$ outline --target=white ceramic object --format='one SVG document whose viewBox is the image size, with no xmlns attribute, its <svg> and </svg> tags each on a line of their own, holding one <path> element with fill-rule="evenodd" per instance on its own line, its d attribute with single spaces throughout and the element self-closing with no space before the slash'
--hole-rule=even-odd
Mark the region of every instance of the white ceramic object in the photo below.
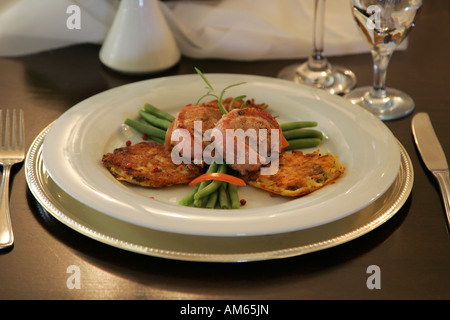
<svg viewBox="0 0 450 320">
<path fill-rule="evenodd" d="M 269 112 L 278 116 L 280 122 L 300 120 L 316 120 L 319 124 L 318 129 L 323 131 L 326 137 L 320 147 L 322 153 L 330 152 L 338 156 L 347 169 L 345 175 L 332 184 L 304 197 L 293 199 L 282 197 L 271 197 L 269 193 L 250 187 L 240 187 L 239 194 L 248 202 L 239 210 L 202 209 L 177 205 L 178 201 L 192 189 L 188 186 L 154 189 L 135 187 L 117 182 L 101 163 L 102 155 L 124 145 L 127 140 L 134 142 L 142 141 L 141 136 L 122 123 L 126 117 L 137 118 L 139 109 L 146 103 L 150 103 L 174 115 L 184 105 L 197 101 L 205 92 L 204 83 L 197 74 L 152 79 L 114 88 L 94 96 L 72 107 L 53 124 L 45 139 L 43 146 L 43 162 L 53 180 L 67 193 L 82 203 L 103 213 L 124 221 L 148 228 L 186 234 L 225 236 L 257 235 L 278 233 L 304 229 L 338 220 L 365 207 L 380 197 L 391 185 L 399 173 L 400 155 L 398 142 L 384 123 L 370 113 L 340 97 L 334 96 L 321 90 L 278 79 L 258 76 L 229 74 L 206 74 L 214 88 L 223 88 L 234 83 L 246 82 L 247 84 L 229 89 L 230 97 L 245 94 L 256 101 L 269 103 Z"/>
<path fill-rule="evenodd" d="M 175 65 L 179 60 L 181 55 L 171 31 L 160 8 L 157 0 L 122 0 L 119 6 L 117 13 L 110 30 L 107 35 L 100 51 L 100 59 L 104 65 L 116 71 L 127 73 L 149 73 L 162 71 Z"/>
</svg>

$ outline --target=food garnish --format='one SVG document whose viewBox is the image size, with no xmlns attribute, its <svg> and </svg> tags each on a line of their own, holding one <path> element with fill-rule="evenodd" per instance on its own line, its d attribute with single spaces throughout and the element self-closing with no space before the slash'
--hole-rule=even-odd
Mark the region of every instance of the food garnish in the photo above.
<svg viewBox="0 0 450 320">
<path fill-rule="evenodd" d="M 246 83 L 244 82 L 243 82 L 232 84 L 228 86 L 221 91 L 220 95 L 218 94 L 205 76 L 198 68 L 195 68 L 196 71 L 207 85 L 206 88 L 208 92 L 198 99 L 197 104 L 199 104 L 201 100 L 208 96 L 215 97 L 218 101 L 219 107 L 221 111 L 223 114 L 227 114 L 230 111 L 226 109 L 226 108 L 223 103 L 223 97 L 226 91 L 231 88 L 235 87 Z M 243 95 L 233 98 L 229 105 L 230 109 L 231 107 L 235 101 L 242 100 L 246 97 L 246 95 Z M 242 108 L 246 107 L 245 106 L 245 102 L 241 107 Z"/>
<path fill-rule="evenodd" d="M 228 174 L 220 173 L 216 173 L 206 173 L 196 178 L 189 183 L 189 186 L 193 186 L 202 181 L 205 181 L 216 180 L 229 183 L 240 186 L 244 186 L 247 184 L 243 180 L 234 176 Z"/>
</svg>

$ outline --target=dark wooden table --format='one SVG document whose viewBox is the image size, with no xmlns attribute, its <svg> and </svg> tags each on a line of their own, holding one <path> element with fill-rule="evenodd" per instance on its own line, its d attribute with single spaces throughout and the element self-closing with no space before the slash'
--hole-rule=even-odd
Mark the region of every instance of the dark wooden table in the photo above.
<svg viewBox="0 0 450 320">
<path fill-rule="evenodd" d="M 111 247 L 86 237 L 62 224 L 51 216 L 43 214 L 27 185 L 23 166 L 15 167 L 11 189 L 12 221 L 15 233 L 15 244 L 12 250 L 0 251 L 0 299 L 259 299 L 428 299 L 437 300 L 450 298 L 450 237 L 445 221 L 443 202 L 435 179 L 425 168 L 414 144 L 411 132 L 411 116 L 386 123 L 406 149 L 413 163 L 415 178 L 413 190 L 408 200 L 395 216 L 378 228 L 359 238 L 333 248 L 286 259 L 246 263 L 203 263 L 176 261 L 137 254 Z M 193 73 L 194 65 L 206 73 L 215 72 L 254 74 L 274 77 L 281 68 L 296 61 L 281 60 L 245 62 L 217 60 L 196 60 L 184 57 L 177 66 L 162 74 L 136 77 L 113 73 L 102 66 L 98 59 L 99 45 L 80 45 L 18 58 L 0 58 L 0 108 L 23 108 L 26 116 L 26 140 L 28 147 L 43 129 L 75 104 L 95 94 L 120 85 L 158 76 Z M 388 72 L 388 85 L 408 92 L 416 101 L 416 112 L 428 112 L 445 151 L 450 158 L 450 90 L 448 53 L 450 49 L 449 1 L 445 0 L 425 1 L 417 26 L 410 35 L 408 50 L 394 53 Z M 348 66 L 357 74 L 359 86 L 372 84 L 372 62 L 369 54 L 329 58 L 332 63 Z M 72 265 L 79 266 L 81 274 L 81 288 L 69 290 L 66 283 L 69 276 L 66 269 Z M 367 268 L 372 265 L 380 266 L 381 289 L 369 289 L 366 284 L 368 277 Z"/>
</svg>

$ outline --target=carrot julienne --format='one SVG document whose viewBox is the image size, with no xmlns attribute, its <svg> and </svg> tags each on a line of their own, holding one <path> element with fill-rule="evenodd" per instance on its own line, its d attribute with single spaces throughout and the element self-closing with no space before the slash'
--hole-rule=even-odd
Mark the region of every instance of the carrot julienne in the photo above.
<svg viewBox="0 0 450 320">
<path fill-rule="evenodd" d="M 289 143 L 286 138 L 282 135 L 282 142 L 281 149 L 283 149 L 288 146 L 289 146 Z"/>
<path fill-rule="evenodd" d="M 241 179 L 231 175 L 223 173 L 219 173 L 215 172 L 213 173 L 206 173 L 196 178 L 189 183 L 189 186 L 192 186 L 202 181 L 215 180 L 217 180 L 240 186 L 246 186 L 246 185 L 245 181 Z"/>
</svg>

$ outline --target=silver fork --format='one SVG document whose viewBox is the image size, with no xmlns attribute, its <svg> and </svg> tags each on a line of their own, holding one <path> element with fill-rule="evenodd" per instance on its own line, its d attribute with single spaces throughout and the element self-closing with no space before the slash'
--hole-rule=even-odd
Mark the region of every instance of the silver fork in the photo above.
<svg viewBox="0 0 450 320">
<path fill-rule="evenodd" d="M 0 162 L 3 166 L 3 172 L 1 181 L 0 196 L 0 249 L 8 248 L 12 246 L 14 242 L 14 236 L 11 224 L 9 202 L 9 190 L 10 172 L 13 165 L 22 162 L 25 157 L 24 134 L 24 126 L 23 111 L 19 109 L 18 116 L 16 110 L 12 110 L 12 117 L 10 110 L 0 110 Z M 3 120 L 3 114 L 5 114 L 5 120 Z"/>
</svg>

